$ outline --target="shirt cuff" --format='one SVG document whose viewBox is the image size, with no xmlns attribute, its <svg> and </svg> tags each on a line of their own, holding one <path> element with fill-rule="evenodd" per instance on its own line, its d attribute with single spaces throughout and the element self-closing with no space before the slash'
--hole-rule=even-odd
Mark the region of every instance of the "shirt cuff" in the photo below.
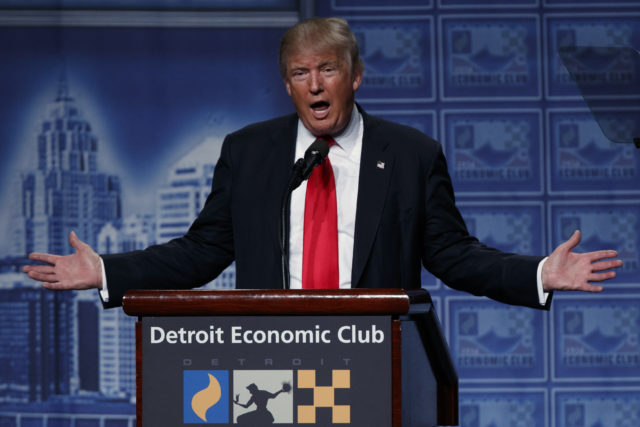
<svg viewBox="0 0 640 427">
<path fill-rule="evenodd" d="M 542 278 L 542 269 L 545 262 L 547 261 L 548 257 L 544 257 L 540 262 L 537 269 L 537 287 L 539 302 L 541 306 L 545 306 L 550 292 L 545 292 L 543 287 Z"/>
<path fill-rule="evenodd" d="M 106 273 L 104 263 L 102 258 L 100 257 L 101 268 L 102 282 L 102 289 L 99 290 L 99 294 L 101 299 L 105 303 L 109 302 L 109 295 L 107 285 Z"/>
</svg>

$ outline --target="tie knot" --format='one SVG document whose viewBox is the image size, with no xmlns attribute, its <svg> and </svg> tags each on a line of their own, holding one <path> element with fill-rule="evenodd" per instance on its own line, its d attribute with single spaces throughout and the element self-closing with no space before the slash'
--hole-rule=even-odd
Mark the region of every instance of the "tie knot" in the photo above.
<svg viewBox="0 0 640 427">
<path fill-rule="evenodd" d="M 329 146 L 330 147 L 331 147 L 336 144 L 336 141 L 330 136 L 319 136 L 317 139 L 325 141 Z"/>
</svg>

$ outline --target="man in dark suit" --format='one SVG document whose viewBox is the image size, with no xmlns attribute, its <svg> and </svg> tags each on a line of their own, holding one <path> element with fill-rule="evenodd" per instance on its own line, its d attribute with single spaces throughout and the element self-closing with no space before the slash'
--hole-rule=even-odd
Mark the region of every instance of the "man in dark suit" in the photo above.
<svg viewBox="0 0 640 427">
<path fill-rule="evenodd" d="M 546 259 L 505 253 L 487 247 L 469 235 L 454 202 L 453 190 L 440 144 L 416 130 L 368 115 L 354 103 L 355 94 L 361 83 L 363 70 L 355 39 L 344 19 L 319 17 L 296 25 L 284 35 L 280 53 L 281 74 L 297 114 L 249 126 L 226 137 L 215 171 L 211 194 L 197 219 L 184 237 L 134 253 L 99 256 L 72 233 L 69 242 L 77 250 L 73 255 L 30 254 L 31 259 L 43 261 L 49 265 L 24 267 L 24 271 L 50 289 L 100 289 L 106 307 L 119 305 L 127 289 L 188 288 L 201 285 L 213 279 L 235 259 L 237 288 L 274 288 L 282 283 L 278 226 L 282 193 L 287 183 L 293 161 L 301 156 L 317 136 L 332 142 L 328 157 L 335 182 L 334 195 L 337 205 L 337 237 L 335 259 L 335 287 L 419 288 L 421 263 L 451 287 L 512 304 L 548 309 L 550 291 L 558 289 L 601 291 L 602 287 L 589 284 L 616 276 L 612 269 L 621 265 L 614 250 L 580 254 L 571 252 L 581 239 L 578 231 Z M 291 205 L 291 234 L 289 242 L 292 288 L 306 287 L 304 276 L 308 257 L 326 256 L 303 248 L 304 223 L 309 210 L 304 201 L 307 183 L 293 193 Z"/>
</svg>

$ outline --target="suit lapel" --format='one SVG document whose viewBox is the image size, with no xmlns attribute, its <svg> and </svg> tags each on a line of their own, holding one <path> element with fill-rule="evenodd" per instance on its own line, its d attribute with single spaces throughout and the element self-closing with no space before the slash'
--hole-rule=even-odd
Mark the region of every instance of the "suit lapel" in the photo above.
<svg viewBox="0 0 640 427">
<path fill-rule="evenodd" d="M 274 182 L 280 182 L 283 192 L 290 175 L 292 166 L 294 162 L 298 119 L 296 115 L 291 115 L 287 117 L 287 125 L 281 128 L 271 136 L 273 142 L 272 157 L 277 164 L 276 170 L 278 174 Z"/>
<path fill-rule="evenodd" d="M 273 193 L 278 195 L 272 199 L 271 212 L 274 212 L 270 220 L 274 225 L 272 235 L 279 254 L 280 244 L 280 215 L 282 199 L 289 180 L 294 162 L 297 133 L 298 118 L 295 114 L 287 117 L 286 125 L 280 127 L 270 136 L 271 149 L 268 155 L 274 160 L 265 159 L 266 164 L 275 164 L 274 172 L 271 179 L 264 180 L 267 185 L 265 189 L 265 194 Z M 285 242 L 288 251 L 289 242 Z M 289 228 L 289 222 L 287 222 L 287 228 Z"/>
<path fill-rule="evenodd" d="M 352 269 L 352 287 L 360 287 L 359 282 L 367 262 L 376 235 L 387 194 L 393 166 L 393 157 L 388 149 L 389 141 L 376 134 L 377 123 L 375 118 L 371 118 L 361 110 L 364 128 L 357 203 L 356 220 L 354 235 L 354 249 Z"/>
</svg>

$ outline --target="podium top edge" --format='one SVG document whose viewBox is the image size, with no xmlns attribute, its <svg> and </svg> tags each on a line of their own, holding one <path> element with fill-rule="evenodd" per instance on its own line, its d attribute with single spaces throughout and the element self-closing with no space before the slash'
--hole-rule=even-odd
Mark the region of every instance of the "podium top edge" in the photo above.
<svg viewBox="0 0 640 427">
<path fill-rule="evenodd" d="M 401 289 L 359 289 L 283 290 L 133 290 L 126 293 L 123 299 L 123 309 L 126 314 L 133 316 L 201 316 L 224 315 L 400 315 L 408 313 L 411 303 L 429 303 L 431 300 L 428 292 L 423 289 L 406 291 Z"/>
</svg>

